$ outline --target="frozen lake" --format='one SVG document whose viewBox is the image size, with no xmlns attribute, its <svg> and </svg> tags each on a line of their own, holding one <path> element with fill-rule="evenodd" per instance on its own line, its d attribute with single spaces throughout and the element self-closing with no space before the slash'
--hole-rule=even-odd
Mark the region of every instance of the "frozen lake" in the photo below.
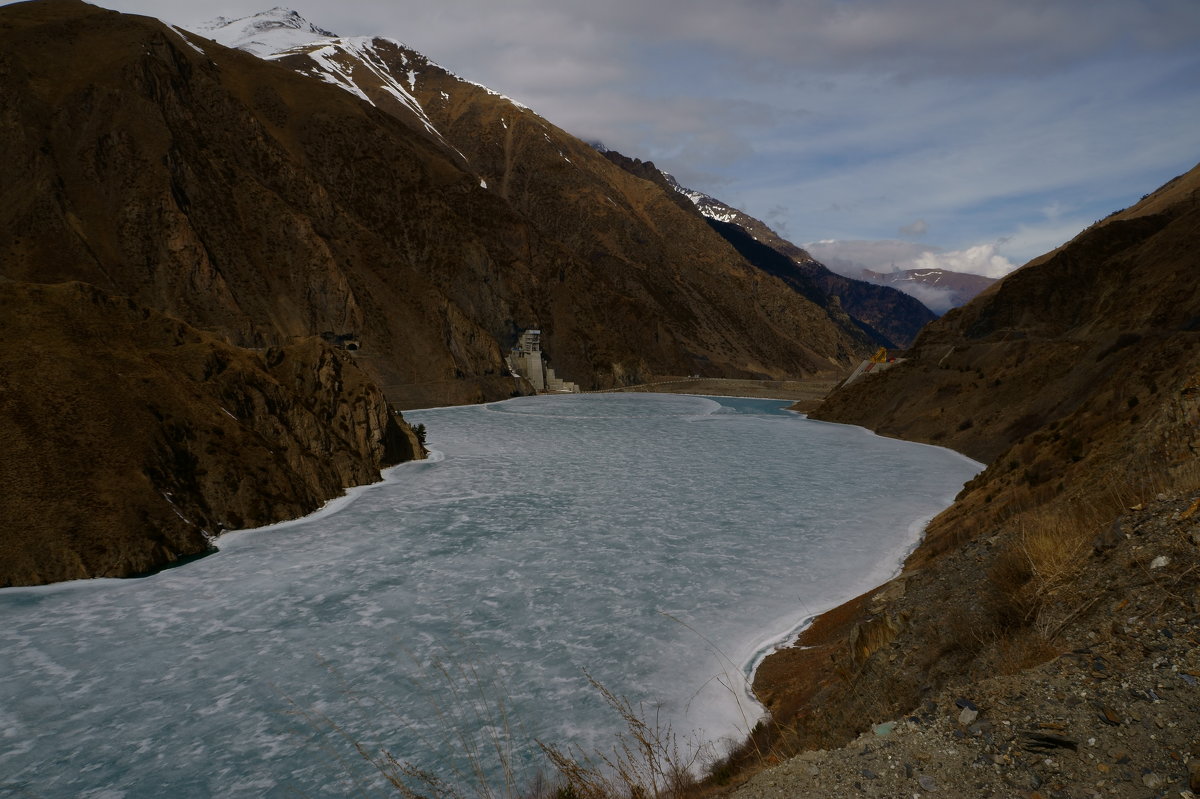
<svg viewBox="0 0 1200 799">
<path fill-rule="evenodd" d="M 760 655 L 814 614 L 888 579 L 927 522 L 981 466 L 950 451 L 877 437 L 860 429 L 811 421 L 782 410 L 784 402 L 683 396 L 610 394 L 517 399 L 489 405 L 407 412 L 406 419 L 427 425 L 432 459 L 390 469 L 381 485 L 355 490 L 312 518 L 223 536 L 216 555 L 144 579 L 83 581 L 36 588 L 0 590 L 0 796 L 80 797 L 388 795 L 350 740 L 450 778 L 470 771 L 464 739 L 485 746 L 507 725 L 511 761 L 519 771 L 542 765 L 534 740 L 605 748 L 622 725 L 587 680 L 587 673 L 685 738 L 710 742 L 743 732 L 761 712 L 745 693 L 745 678 Z M 496 769 L 496 757 L 484 750 L 485 768 Z"/>
</svg>

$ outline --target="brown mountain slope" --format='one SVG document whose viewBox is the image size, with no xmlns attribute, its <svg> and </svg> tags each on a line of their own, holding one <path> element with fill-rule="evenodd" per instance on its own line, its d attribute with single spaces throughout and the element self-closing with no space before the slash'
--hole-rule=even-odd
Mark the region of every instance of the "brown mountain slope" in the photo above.
<svg viewBox="0 0 1200 799">
<path fill-rule="evenodd" d="M 1133 206 L 1093 226 L 1059 249 L 1039 258 L 925 329 L 911 351 L 911 360 L 837 390 L 813 416 L 868 426 L 886 434 L 951 446 L 989 464 L 926 530 L 926 538 L 896 581 L 830 613 L 802 642 L 813 648 L 786 650 L 768 659 L 756 676 L 756 689 L 780 717 L 800 720 L 807 743 L 842 741 L 869 724 L 910 712 L 944 684 L 966 691 L 986 676 L 1010 674 L 1096 643 L 1123 657 L 1153 658 L 1152 650 L 1129 649 L 1118 624 L 1162 625 L 1200 610 L 1200 534 L 1195 533 L 1200 491 L 1200 290 L 1195 253 L 1200 242 L 1200 166 Z M 1147 546 L 1139 530 L 1163 527 L 1180 530 Z M 1141 513 L 1155 499 L 1169 520 Z M 1044 774 L 1039 758 L 1025 761 Z"/>
<path fill-rule="evenodd" d="M 227 529 L 261 525 L 309 513 L 347 486 L 377 481 L 380 467 L 413 458 L 420 446 L 374 387 L 346 356 L 313 339 L 256 353 L 237 348 L 176 320 L 80 283 L 37 285 L 0 281 L 0 485 L 0 586 L 143 572 L 210 549 L 210 538 Z"/>
<path fill-rule="evenodd" d="M 577 266 L 560 263 L 534 273 L 547 286 L 545 300 L 519 324 L 541 327 L 546 347 L 563 373 L 582 377 L 585 387 L 613 383 L 613 376 L 696 373 L 731 376 L 781 375 L 783 370 L 806 373 L 839 365 L 861 353 L 866 345 L 820 308 L 794 297 L 782 283 L 760 274 L 677 200 L 674 192 L 619 169 L 592 148 L 521 105 L 450 73 L 418 52 L 388 39 L 335 47 L 341 71 L 354 77 L 356 87 L 382 108 L 414 129 L 439 140 L 542 235 L 560 244 Z M 401 76 L 422 110 L 397 102 L 379 78 L 381 66 L 392 76 Z M 303 47 L 276 60 L 305 75 L 320 67 Z M 369 45 L 372 63 L 366 65 L 361 51 Z"/>
<path fill-rule="evenodd" d="M 1191 377 L 1200 339 L 1200 292 L 1192 246 L 1200 231 L 1195 196 L 1185 194 L 1179 202 L 1163 207 L 1158 194 L 1089 228 L 1061 249 L 1035 260 L 927 328 L 914 345 L 909 362 L 869 378 L 831 397 L 816 416 L 872 426 L 887 434 L 944 444 L 989 463 L 1030 434 L 1052 425 L 1061 430 L 1053 470 L 1066 469 L 1122 430 L 1136 431 L 1151 409 L 1177 395 Z M 1173 190 L 1200 184 L 1200 171 L 1194 170 L 1170 185 Z"/>
<path fill-rule="evenodd" d="M 500 381 L 500 355 L 473 306 L 498 304 L 487 284 L 502 268 L 517 280 L 525 270 L 514 249 L 521 247 L 523 226 L 434 148 L 353 98 L 237 52 L 218 53 L 220 63 L 192 49 L 178 34 L 153 20 L 115 14 L 80 3 L 52 1 L 8 6 L 0 14 L 1 59 L 0 122 L 10 157 L 0 164 L 0 246 L 5 274 L 14 279 L 43 281 L 84 280 L 218 332 L 237 344 L 264 346 L 326 331 L 357 334 L 382 376 L 404 375 L 411 382 L 443 381 L 442 396 L 460 401 L 511 390 L 511 381 Z M 476 377 L 472 386 L 455 387 L 466 373 Z M 504 387 L 487 387 L 489 376 Z"/>
<path fill-rule="evenodd" d="M 201 39 L 189 39 L 153 20 L 116 14 L 69 0 L 45 0 L 0 9 L 0 122 L 9 155 L 0 166 L 0 248 L 6 277 L 37 281 L 84 280 L 220 333 L 236 344 L 264 346 L 326 331 L 360 338 L 362 362 L 404 406 L 476 401 L 521 390 L 503 369 L 501 354 L 522 327 L 540 326 L 559 371 L 588 388 L 659 373 L 790 376 L 840 365 L 858 353 L 821 312 L 748 266 L 666 199 L 525 110 L 505 128 L 512 104 L 467 83 L 479 95 L 447 111 L 469 141 L 488 128 L 468 155 L 474 172 L 464 171 L 463 157 L 429 135 L 336 87 Z M 546 134 L 562 136 L 571 158 L 598 160 L 607 182 L 554 152 L 553 164 L 543 159 Z M 479 173 L 503 191 L 483 189 Z"/>
</svg>

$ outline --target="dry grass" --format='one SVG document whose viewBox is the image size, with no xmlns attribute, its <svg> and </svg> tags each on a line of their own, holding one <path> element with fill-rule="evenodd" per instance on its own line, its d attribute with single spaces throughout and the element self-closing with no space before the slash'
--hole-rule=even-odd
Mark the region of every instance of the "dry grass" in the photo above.
<svg viewBox="0 0 1200 799">
<path fill-rule="evenodd" d="M 1032 626 L 1048 642 L 1052 641 L 1062 623 L 1062 609 L 1076 607 L 1080 598 L 1072 594 L 1073 579 L 1084 566 L 1093 541 L 1105 525 L 1104 514 L 1091 505 L 1076 504 L 1063 508 L 1040 509 L 1022 514 L 1014 519 L 1008 545 L 996 556 L 988 575 L 991 600 L 997 623 L 1001 629 L 1012 631 Z"/>
<path fill-rule="evenodd" d="M 629 700 L 615 694 L 588 674 L 589 683 L 601 694 L 608 706 L 622 718 L 627 729 L 618 738 L 610 752 L 600 752 L 590 755 L 577 749 L 566 749 L 539 741 L 540 746 L 560 776 L 561 782 L 556 795 L 562 799 L 682 799 L 693 794 L 697 786 L 694 772 L 700 764 L 701 750 L 682 746 L 670 726 L 662 727 L 656 718 L 648 721 L 643 708 L 635 708 Z"/>
</svg>

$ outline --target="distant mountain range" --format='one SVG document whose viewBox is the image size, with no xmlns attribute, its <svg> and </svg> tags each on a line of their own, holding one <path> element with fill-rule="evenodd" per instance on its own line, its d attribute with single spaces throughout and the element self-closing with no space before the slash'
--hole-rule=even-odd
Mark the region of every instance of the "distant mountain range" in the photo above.
<svg viewBox="0 0 1200 799">
<path fill-rule="evenodd" d="M 933 308 L 950 308 L 964 305 L 995 282 L 996 278 L 935 268 L 898 270 L 890 272 L 878 272 L 864 268 L 861 273 L 864 280 L 894 287 L 917 298 L 923 298 Z M 945 295 L 936 302 L 932 299 L 939 294 Z"/>
<path fill-rule="evenodd" d="M 707 194 L 681 186 L 673 176 L 660 170 L 652 163 L 629 157 L 594 143 L 607 158 L 628 171 L 674 191 L 681 207 L 705 218 L 710 227 L 735 248 L 750 263 L 785 282 L 802 295 L 824 308 L 847 328 L 855 328 L 877 345 L 889 347 L 907 347 L 924 324 L 936 318 L 920 301 L 892 288 L 846 277 L 832 272 L 803 249 L 784 239 L 762 221 Z"/>
</svg>

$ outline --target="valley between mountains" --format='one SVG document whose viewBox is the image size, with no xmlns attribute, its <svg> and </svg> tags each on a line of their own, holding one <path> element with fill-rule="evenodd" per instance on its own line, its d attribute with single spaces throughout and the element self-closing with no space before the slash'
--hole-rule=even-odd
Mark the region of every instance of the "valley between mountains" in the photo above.
<svg viewBox="0 0 1200 799">
<path fill-rule="evenodd" d="M 930 316 L 919 303 L 892 289 L 862 283 L 854 315 L 817 280 L 827 271 L 798 249 L 787 257 L 762 245 L 748 258 L 736 231 L 723 234 L 663 176 L 649 180 L 510 100 L 456 76 L 390 39 L 341 39 L 281 10 L 245 20 L 219 21 L 205 34 L 253 49 L 254 55 L 147 18 L 119 14 L 72 0 L 40 0 L 0 10 L 0 121 L 10 157 L 0 164 L 2 277 L 32 310 L 49 297 L 30 286 L 76 283 L 147 315 L 164 314 L 213 337 L 265 370 L 274 352 L 302 341 L 347 374 L 334 391 L 359 380 L 374 387 L 371 412 L 497 400 L 535 390 L 505 360 L 523 330 L 537 329 L 551 368 L 588 391 L 676 376 L 781 379 L 840 373 L 880 346 L 907 342 Z M 181 493 L 154 464 L 174 458 L 172 446 L 148 436 L 131 466 L 143 486 L 68 525 L 38 491 L 6 496 L 6 517 L 35 519 L 34 529 L 60 529 L 60 566 L 17 570 L 38 535 L 6 536 L 0 585 L 134 574 L 196 553 L 243 514 L 225 512 L 227 494 L 280 510 L 254 516 L 259 523 L 312 510 L 342 488 L 332 483 L 284 503 L 256 479 L 219 489 L 206 475 L 237 472 L 236 449 L 181 443 L 199 478 Z M 30 333 L 13 327 L 3 346 L 15 348 L 6 396 L 14 407 L 37 409 L 35 397 L 73 394 L 71 381 L 49 385 L 39 363 L 60 360 L 90 377 L 112 379 L 102 360 L 82 360 L 42 338 L 40 358 L 22 358 Z M 83 543 L 127 513 L 184 528 L 162 540 L 154 525 L 143 525 L 144 551 Z M 168 413 L 190 430 L 223 413 L 206 392 L 174 394 Z M 83 416 L 77 433 L 103 451 L 129 446 L 115 416 Z M 285 468 L 280 430 L 256 432 Z M 377 438 L 355 450 L 365 463 L 382 466 Z M 20 442 L 32 428 L 9 413 L 7 437 Z M 33 438 L 35 447 L 58 441 L 63 460 L 76 452 L 71 438 Z M 891 306 L 904 306 L 907 315 L 879 323 Z M 201 380 L 219 379 L 220 367 L 201 374 Z"/>
<path fill-rule="evenodd" d="M 709 783 L 713 791 L 739 785 L 764 765 L 742 795 L 1186 796 L 1200 792 L 1200 341 L 1200 166 L 1101 221 L 940 317 L 894 287 L 839 276 L 750 216 L 679 184 L 650 163 L 583 142 L 524 107 L 387 38 L 342 38 L 282 9 L 192 32 L 70 0 L 37 0 L 0 7 L 0 396 L 0 587 L 143 574 L 207 552 L 222 531 L 302 516 L 389 465 L 425 455 L 403 410 L 526 396 L 536 390 L 504 358 L 525 330 L 538 329 L 550 366 L 588 392 L 696 378 L 834 383 L 881 349 L 904 358 L 835 389 L 810 415 L 955 449 L 988 465 L 934 521 L 898 579 L 828 614 L 757 670 L 754 689 L 773 716 Z"/>
</svg>

